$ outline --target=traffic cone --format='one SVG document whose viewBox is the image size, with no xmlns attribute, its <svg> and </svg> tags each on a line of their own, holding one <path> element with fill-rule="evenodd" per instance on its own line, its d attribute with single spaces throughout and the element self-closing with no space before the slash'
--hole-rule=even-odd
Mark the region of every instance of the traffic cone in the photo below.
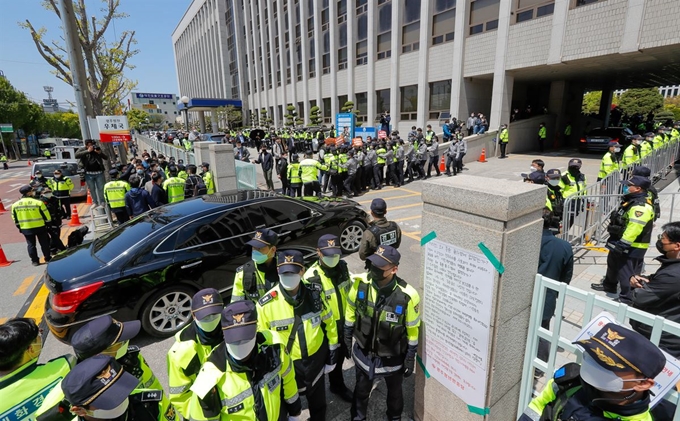
<svg viewBox="0 0 680 421">
<path fill-rule="evenodd" d="M 439 168 L 440 172 L 444 172 L 446 171 L 445 158 L 446 157 L 442 156 L 439 164 Z"/>
<path fill-rule="evenodd" d="M 482 151 L 479 160 L 477 161 L 483 163 L 487 162 L 486 159 L 486 155 L 485 148 L 482 148 Z"/>
<path fill-rule="evenodd" d="M 2 248 L 2 245 L 0 245 L 0 267 L 5 267 L 10 265 L 14 262 L 12 261 L 8 261 Z"/>
<path fill-rule="evenodd" d="M 90 204 L 89 205 L 93 204 L 92 197 L 91 197 L 89 189 L 88 188 L 87 195 L 87 199 L 86 204 Z"/>
<path fill-rule="evenodd" d="M 6 210 L 2 201 L 2 199 L 0 199 L 0 213 L 6 212 Z"/>
<path fill-rule="evenodd" d="M 30 158 L 27 163 L 27 167 L 28 165 L 29 167 L 33 165 L 32 164 L 30 160 Z"/>
<path fill-rule="evenodd" d="M 82 225 L 79 219 L 79 216 L 76 205 L 73 205 L 72 208 L 71 218 L 69 224 L 67 225 L 72 226 L 78 226 Z"/>
</svg>

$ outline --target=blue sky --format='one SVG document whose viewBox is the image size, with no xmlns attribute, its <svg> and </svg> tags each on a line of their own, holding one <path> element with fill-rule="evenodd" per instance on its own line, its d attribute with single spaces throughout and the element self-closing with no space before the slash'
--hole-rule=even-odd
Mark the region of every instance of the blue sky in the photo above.
<svg viewBox="0 0 680 421">
<path fill-rule="evenodd" d="M 40 0 L 0 0 L 3 24 L 0 33 L 0 69 L 13 85 L 38 103 L 48 96 L 43 90 L 43 86 L 50 86 L 54 88 L 53 97 L 59 100 L 61 106 L 67 100 L 73 100 L 74 96 L 72 88 L 55 77 L 50 71 L 52 67 L 45 62 L 38 52 L 28 31 L 18 26 L 17 22 L 22 22 L 28 18 L 36 29 L 43 26 L 47 29 L 46 40 L 58 39 L 63 34 L 58 17 L 53 13 L 42 8 Z M 118 35 L 125 30 L 136 30 L 137 49 L 141 51 L 130 61 L 137 67 L 126 72 L 126 77 L 139 82 L 136 90 L 144 92 L 178 93 L 178 89 L 171 36 L 174 29 L 190 4 L 192 0 L 121 0 L 120 11 L 127 13 L 129 17 L 125 19 L 115 20 L 115 29 Z M 86 0 L 88 14 L 101 15 L 101 9 L 104 4 L 101 0 Z M 107 39 L 113 40 L 113 23 L 107 32 Z"/>
</svg>

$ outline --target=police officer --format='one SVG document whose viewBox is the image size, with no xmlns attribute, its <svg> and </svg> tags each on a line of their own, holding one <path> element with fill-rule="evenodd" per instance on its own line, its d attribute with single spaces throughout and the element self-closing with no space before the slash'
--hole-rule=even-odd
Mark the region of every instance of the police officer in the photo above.
<svg viewBox="0 0 680 421">
<path fill-rule="evenodd" d="M 382 198 L 377 198 L 372 200 L 370 209 L 373 220 L 369 229 L 365 230 L 361 240 L 359 251 L 359 256 L 362 261 L 366 261 L 369 256 L 376 252 L 379 245 L 389 245 L 395 248 L 399 247 L 401 240 L 401 230 L 398 224 L 387 220 L 385 216 L 387 212 L 387 204 Z"/>
<path fill-rule="evenodd" d="M 327 170 L 327 167 L 312 158 L 313 152 L 309 150 L 305 152 L 305 159 L 300 164 L 302 181 L 304 189 L 304 196 L 311 196 L 315 195 L 320 197 L 321 193 L 321 188 L 318 179 L 318 170 Z"/>
<path fill-rule="evenodd" d="M 103 420 L 150 421 L 176 421 L 176 414 L 174 410 L 163 397 L 163 389 L 137 389 L 137 379 L 127 371 L 112 356 L 102 355 L 96 355 L 78 364 L 64 379 L 61 384 L 65 399 L 59 412 L 65 413 L 69 412 L 77 416 L 74 420 L 98 421 Z M 56 418 L 45 418 L 50 421 Z"/>
<path fill-rule="evenodd" d="M 650 186 L 647 191 L 649 200 L 651 201 L 654 209 L 654 220 L 656 221 L 660 216 L 661 212 L 660 203 L 658 195 L 658 191 L 651 182 L 651 171 L 648 167 L 642 166 L 636 166 L 632 172 L 632 176 L 641 176 L 650 180 Z"/>
<path fill-rule="evenodd" d="M 51 159 L 51 151 L 49 149 L 45 149 L 44 152 L 44 157 L 47 159 Z"/>
<path fill-rule="evenodd" d="M 347 197 L 351 198 L 352 197 L 357 196 L 361 193 L 355 188 L 355 178 L 357 173 L 358 163 L 354 156 L 354 150 L 349 150 L 347 153 L 347 161 L 340 166 L 346 171 L 346 178 L 344 179 L 343 186 L 346 193 Z"/>
<path fill-rule="evenodd" d="M 655 345 L 638 333 L 614 323 L 607 323 L 593 336 L 573 343 L 583 350 L 583 361 L 580 366 L 576 363 L 569 363 L 555 372 L 554 376 L 531 402 L 520 417 L 518 421 L 551 420 L 600 420 L 611 419 L 645 421 L 656 419 L 650 412 L 650 391 L 655 385 L 654 378 L 663 370 L 667 359 Z"/>
<path fill-rule="evenodd" d="M 586 176 L 580 170 L 583 162 L 577 158 L 573 158 L 568 163 L 568 171 L 561 176 L 559 185 L 564 199 L 566 199 L 574 195 L 584 195 L 587 184 Z M 566 230 L 570 228 L 576 218 L 584 208 L 584 205 L 581 199 L 571 201 L 569 208 L 570 213 L 567 222 Z"/>
<path fill-rule="evenodd" d="M 331 234 L 325 234 L 320 237 L 317 244 L 317 252 L 318 260 L 305 273 L 303 278 L 306 282 L 320 285 L 332 312 L 338 331 L 342 332 L 344 328 L 344 322 L 347 294 L 351 285 L 350 273 L 346 262 L 341 259 L 342 255 L 339 238 Z M 331 392 L 339 396 L 347 402 L 352 402 L 352 393 L 345 385 L 342 372 L 342 364 L 338 363 L 334 369 L 328 374 Z M 338 360 L 342 362 L 342 356 L 350 357 L 349 351 L 342 343 Z"/>
<path fill-rule="evenodd" d="M 38 360 L 42 347 L 42 336 L 34 318 L 13 318 L 0 325 L 0 413 L 2 419 L 23 420 L 35 419 L 35 415 L 48 394 L 60 380 L 64 378 L 75 364 L 75 358 L 69 354 L 59 357 L 44 364 L 39 364 Z"/>
<path fill-rule="evenodd" d="M 46 263 L 51 260 L 50 247 L 50 240 L 46 225 L 51 222 L 51 216 L 43 202 L 35 198 L 33 188 L 29 185 L 25 185 L 19 189 L 23 197 L 12 205 L 12 217 L 15 224 L 20 231 L 24 236 L 27 242 L 28 253 L 34 267 L 40 264 L 36 246 L 36 237 L 40 245 Z"/>
<path fill-rule="evenodd" d="M 189 404 L 192 394 L 190 389 L 203 365 L 214 348 L 224 341 L 220 325 L 221 315 L 224 304 L 219 292 L 211 287 L 200 291 L 192 297 L 192 313 L 193 321 L 183 329 L 175 335 L 175 342 L 170 349 L 167 355 L 168 378 L 169 388 L 169 399 L 176 411 L 186 419 L 189 419 Z"/>
<path fill-rule="evenodd" d="M 644 134 L 644 141 L 640 145 L 640 158 L 644 158 L 653 152 L 655 148 L 655 144 L 654 133 L 649 132 Z"/>
<path fill-rule="evenodd" d="M 509 132 L 507 124 L 502 124 L 499 129 L 498 140 L 500 147 L 501 156 L 498 158 L 502 159 L 506 158 L 506 149 L 509 142 Z"/>
<path fill-rule="evenodd" d="M 326 301 L 320 285 L 301 282 L 302 276 L 305 272 L 303 254 L 296 250 L 287 250 L 279 253 L 278 260 L 279 283 L 257 302 L 258 330 L 270 330 L 278 333 L 293 361 L 299 393 L 307 397 L 311 421 L 325 420 L 326 408 L 325 385 L 325 374 L 333 371 L 338 360 L 339 354 L 338 334 L 332 311 Z"/>
<path fill-rule="evenodd" d="M 68 177 L 63 177 L 63 172 L 59 169 L 55 169 L 53 173 L 54 177 L 50 180 L 48 180 L 48 185 L 56 198 L 60 201 L 62 216 L 63 218 L 70 219 L 70 192 L 74 187 L 72 180 Z"/>
<path fill-rule="evenodd" d="M 386 159 L 385 155 L 387 151 L 384 141 L 376 146 L 376 150 L 377 157 L 376 161 L 377 165 L 374 166 L 374 176 L 376 184 L 378 189 L 381 189 L 384 179 L 384 168 L 386 163 Z"/>
<path fill-rule="evenodd" d="M 34 178 L 30 181 L 30 185 L 33 187 L 42 186 L 49 187 L 49 184 L 47 184 L 51 181 L 49 180 L 45 177 L 44 176 L 40 170 L 36 170 L 34 174 Z"/>
<path fill-rule="evenodd" d="M 172 203 L 179 202 L 184 200 L 184 192 L 185 182 L 186 178 L 182 178 L 178 176 L 178 168 L 173 165 L 168 166 L 168 170 L 170 177 L 166 179 L 163 183 L 163 189 L 166 191 L 168 199 L 168 203 Z"/>
<path fill-rule="evenodd" d="M 289 183 L 289 191 L 286 193 L 293 197 L 302 197 L 302 185 L 301 170 L 299 160 L 299 156 L 296 154 L 292 154 L 292 160 L 290 164 L 287 168 L 287 179 Z M 285 161 L 285 157 L 281 159 Z"/>
<path fill-rule="evenodd" d="M 209 169 L 209 163 L 203 162 L 201 165 L 202 172 L 200 173 L 200 177 L 202 178 L 207 189 L 207 194 L 211 194 L 215 193 L 215 189 L 214 180 L 213 176 Z"/>
<path fill-rule="evenodd" d="M 624 150 L 623 157 L 622 161 L 623 167 L 631 166 L 639 162 L 640 158 L 640 144 L 643 138 L 639 135 L 635 135 L 631 137 L 631 144 Z"/>
<path fill-rule="evenodd" d="M 597 182 L 607 177 L 611 173 L 619 169 L 619 161 L 618 154 L 620 151 L 620 144 L 616 141 L 610 141 L 608 144 L 608 152 L 605 153 L 601 161 L 600 169 L 598 175 Z"/>
<path fill-rule="evenodd" d="M 2 163 L 3 167 L 4 171 L 5 170 L 9 169 L 8 163 L 8 159 L 7 158 L 4 154 L 0 153 L 0 163 Z"/>
<path fill-rule="evenodd" d="M 224 340 L 215 348 L 202 368 L 191 389 L 193 393 L 190 411 L 190 420 L 278 420 L 282 414 L 288 414 L 288 421 L 300 421 L 301 405 L 295 380 L 296 373 L 289 355 L 273 333 L 267 330 L 257 332 L 258 320 L 258 312 L 254 303 L 250 301 L 240 301 L 229 304 L 223 311 L 221 317 L 221 331 Z"/>
<path fill-rule="evenodd" d="M 368 188 L 375 189 L 381 186 L 376 182 L 375 173 L 375 168 L 377 165 L 377 155 L 375 145 L 374 143 L 368 143 L 367 148 L 366 155 L 364 161 L 364 186 L 367 190 Z"/>
<path fill-rule="evenodd" d="M 50 222 L 46 224 L 47 231 L 50 238 L 50 251 L 52 255 L 57 253 L 66 249 L 66 248 L 61 239 L 61 227 L 62 221 L 59 202 L 53 195 L 51 189 L 46 186 L 41 186 L 34 189 L 36 195 L 46 206 L 52 218 Z"/>
<path fill-rule="evenodd" d="M 564 206 L 564 198 L 563 198 L 560 185 L 561 181 L 561 173 L 559 169 L 549 169 L 546 173 L 547 195 L 549 206 L 545 205 L 552 213 L 551 231 L 559 232 L 563 216 Z"/>
<path fill-rule="evenodd" d="M 652 233 L 654 217 L 653 205 L 648 197 L 647 192 L 651 184 L 649 180 L 641 176 L 634 176 L 630 179 L 620 182 L 628 187 L 628 193 L 623 196 L 621 205 L 612 215 L 607 229 L 610 235 L 606 247 L 610 250 L 607 257 L 607 268 L 606 275 L 601 284 L 591 284 L 593 289 L 610 293 L 617 293 L 617 283 L 620 287 L 619 301 L 630 304 L 630 277 L 641 273 L 644 256 L 648 248 Z"/>
<path fill-rule="evenodd" d="M 183 164 L 183 160 L 179 159 L 181 160 L 178 160 L 177 168 L 178 170 L 177 177 L 181 178 L 181 179 L 185 180 L 188 178 L 188 174 L 186 170 L 186 166 Z"/>
<path fill-rule="evenodd" d="M 356 277 L 347 298 L 344 335 L 345 346 L 352 351 L 356 374 L 356 383 L 351 411 L 351 420 L 366 420 L 369 396 L 376 378 L 384 378 L 387 388 L 387 420 L 400 420 L 403 409 L 403 378 L 413 374 L 420 322 L 419 304 L 420 298 L 416 290 L 396 275 L 400 259 L 399 251 L 390 246 L 379 246 L 375 253 L 368 257 L 372 267 L 368 273 Z M 356 341 L 352 348 L 353 337 Z"/>
<path fill-rule="evenodd" d="M 278 283 L 278 274 L 276 264 L 276 248 L 278 241 L 278 235 L 272 230 L 264 228 L 257 231 L 251 240 L 245 244 L 252 246 L 251 261 L 236 269 L 232 292 L 231 302 L 248 299 L 252 301 L 256 301 L 261 298 L 264 294 Z"/>
<path fill-rule="evenodd" d="M 126 222 L 130 219 L 125 206 L 125 195 L 131 188 L 128 182 L 119 180 L 119 173 L 117 169 L 113 169 L 109 171 L 109 173 L 111 180 L 104 185 L 104 197 L 112 213 L 114 213 L 119 224 Z"/>
<path fill-rule="evenodd" d="M 541 122 L 539 126 L 538 136 L 537 140 L 538 142 L 539 152 L 543 153 L 544 151 L 545 142 L 547 137 L 547 130 L 545 124 L 546 123 Z"/>
</svg>

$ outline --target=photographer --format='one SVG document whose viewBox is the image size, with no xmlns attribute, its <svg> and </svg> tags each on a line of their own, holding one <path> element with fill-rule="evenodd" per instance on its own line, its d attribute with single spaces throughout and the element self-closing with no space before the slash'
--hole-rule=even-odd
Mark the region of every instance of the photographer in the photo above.
<svg viewBox="0 0 680 421">
<path fill-rule="evenodd" d="M 380 120 L 381 128 L 380 130 L 384 131 L 389 134 L 390 130 L 390 128 L 389 130 L 391 118 L 389 114 L 389 111 L 385 110 L 381 116 Z"/>
<path fill-rule="evenodd" d="M 75 158 L 79 160 L 81 166 L 85 172 L 85 179 L 92 198 L 94 207 L 102 206 L 106 203 L 105 200 L 103 190 L 105 182 L 104 173 L 105 168 L 104 161 L 110 158 L 102 152 L 101 147 L 95 146 L 95 142 L 91 139 L 86 139 L 84 147 L 78 149 L 75 154 Z"/>
</svg>

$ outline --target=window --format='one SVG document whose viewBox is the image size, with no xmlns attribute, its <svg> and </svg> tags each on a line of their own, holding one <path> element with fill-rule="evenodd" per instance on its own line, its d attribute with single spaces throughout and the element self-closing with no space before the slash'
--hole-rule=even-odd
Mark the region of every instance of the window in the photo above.
<svg viewBox="0 0 680 421">
<path fill-rule="evenodd" d="M 329 26 L 329 10 L 327 2 L 324 7 L 321 11 L 321 30 L 323 31 L 327 31 Z"/>
<path fill-rule="evenodd" d="M 402 53 L 405 53 L 419 50 L 420 28 L 420 14 L 421 0 L 405 0 L 404 6 L 402 36 Z"/>
<path fill-rule="evenodd" d="M 401 120 L 417 120 L 417 112 L 418 90 L 417 85 L 412 85 L 400 88 L 401 97 L 400 112 L 400 116 Z"/>
<path fill-rule="evenodd" d="M 323 98 L 322 100 L 323 104 L 322 109 L 323 107 L 323 122 L 326 123 L 330 123 L 331 121 L 331 98 Z"/>
<path fill-rule="evenodd" d="M 348 95 L 342 95 L 338 96 L 338 112 L 344 112 L 342 109 L 347 101 L 348 101 Z"/>
<path fill-rule="evenodd" d="M 429 120 L 438 120 L 440 112 L 445 112 L 449 110 L 451 97 L 451 80 L 444 80 L 446 81 L 433 82 L 429 84 L 430 93 L 429 102 Z"/>
<path fill-rule="evenodd" d="M 516 19 L 515 23 L 518 23 L 540 17 L 553 14 L 554 10 L 554 0 L 517 0 L 517 6 Z"/>
<path fill-rule="evenodd" d="M 367 122 L 368 113 L 367 100 L 367 92 L 362 92 L 364 93 L 359 93 L 355 94 L 356 103 L 355 101 L 355 107 L 358 113 L 356 117 L 356 122 Z"/>
<path fill-rule="evenodd" d="M 239 251 L 249 239 L 250 223 L 240 209 L 236 209 L 220 215 L 212 215 L 191 223 L 182 228 L 179 232 L 177 237 L 175 250 L 180 250 L 190 248 L 199 248 L 203 251 L 216 251 L 222 253 L 227 251 L 232 252 Z"/>
<path fill-rule="evenodd" d="M 380 90 L 376 91 L 376 109 L 375 111 L 376 115 L 381 115 L 384 111 L 389 110 L 390 102 L 390 89 Z"/>
<path fill-rule="evenodd" d="M 347 68 L 347 25 L 348 24 L 344 23 L 338 26 L 338 39 L 339 43 L 338 54 L 338 70 L 342 70 Z"/>
<path fill-rule="evenodd" d="M 329 30 L 323 31 L 323 45 L 322 68 L 322 74 L 329 74 L 330 72 L 331 61 L 330 58 L 330 35 Z"/>
<path fill-rule="evenodd" d="M 392 23 L 391 19 L 392 9 L 392 4 L 390 0 L 381 1 L 379 0 L 379 4 L 383 4 L 378 8 L 377 49 L 377 59 L 379 60 L 391 57 L 391 27 Z"/>
<path fill-rule="evenodd" d="M 348 60 L 347 53 L 347 47 L 343 47 L 338 49 L 338 70 L 342 70 L 347 69 L 347 58 Z"/>
<path fill-rule="evenodd" d="M 368 53 L 367 45 L 367 41 L 361 41 L 356 44 L 356 64 L 359 65 L 363 65 L 367 64 L 367 51 Z"/>
<path fill-rule="evenodd" d="M 310 47 L 309 54 L 310 58 L 308 66 L 309 74 L 309 78 L 314 78 L 316 74 L 315 65 L 315 42 L 313 37 L 312 36 L 309 43 Z"/>
<path fill-rule="evenodd" d="M 341 24 L 347 21 L 347 0 L 338 0 L 337 5 L 337 14 L 338 24 Z"/>
<path fill-rule="evenodd" d="M 473 0 L 471 4 L 469 34 L 472 35 L 479 33 L 485 32 L 490 30 L 497 29 L 499 12 L 500 0 Z"/>
<path fill-rule="evenodd" d="M 367 4 L 368 0 L 356 0 L 356 14 L 357 16 L 363 13 L 366 13 L 367 11 Z"/>
<path fill-rule="evenodd" d="M 432 45 L 453 41 L 455 30 L 455 0 L 435 0 L 432 30 Z"/>
<path fill-rule="evenodd" d="M 367 55 L 368 51 L 367 36 L 367 13 L 365 10 L 362 14 L 357 16 L 357 31 L 356 56 L 356 65 L 363 65 L 367 64 Z"/>
<path fill-rule="evenodd" d="M 603 0 L 574 0 L 574 6 L 577 7 L 586 5 L 594 3 L 600 1 L 605 1 Z"/>
</svg>

